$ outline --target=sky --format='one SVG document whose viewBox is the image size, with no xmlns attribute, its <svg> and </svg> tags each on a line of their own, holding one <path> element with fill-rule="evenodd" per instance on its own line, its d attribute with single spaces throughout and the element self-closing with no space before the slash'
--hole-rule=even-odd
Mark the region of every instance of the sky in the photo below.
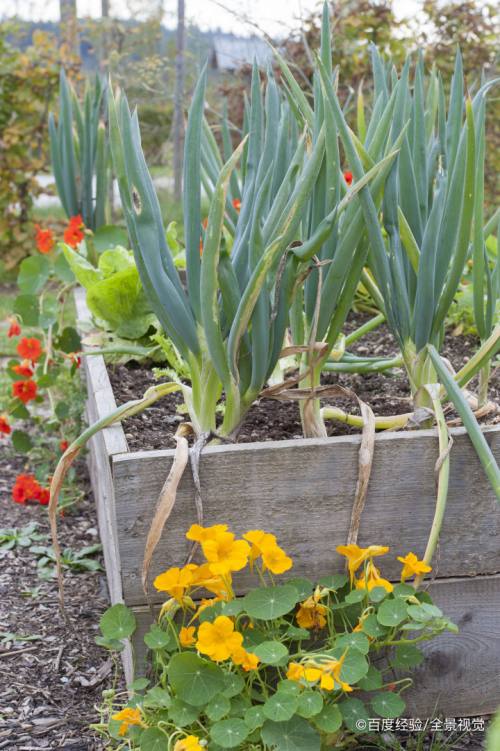
<svg viewBox="0 0 500 751">
<path fill-rule="evenodd" d="M 235 33 L 247 35 L 258 30 L 251 22 L 272 36 L 285 36 L 290 29 L 297 26 L 297 20 L 320 5 L 316 0 L 186 0 L 186 16 L 204 30 L 218 28 Z M 0 0 L 0 19 L 16 14 L 24 18 L 39 21 L 58 20 L 59 4 L 58 0 Z M 154 8 L 158 0 L 111 0 L 111 14 L 116 17 L 126 17 L 130 15 L 128 8 Z M 100 0 L 77 0 L 78 16 L 99 16 Z M 397 16 L 411 15 L 417 10 L 418 0 L 395 0 L 394 9 Z M 165 26 L 174 26 L 177 0 L 163 0 Z"/>
</svg>

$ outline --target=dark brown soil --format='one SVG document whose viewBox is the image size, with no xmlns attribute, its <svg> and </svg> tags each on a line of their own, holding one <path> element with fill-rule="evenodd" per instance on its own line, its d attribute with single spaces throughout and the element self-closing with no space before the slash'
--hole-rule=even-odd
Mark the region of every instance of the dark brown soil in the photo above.
<svg viewBox="0 0 500 751">
<path fill-rule="evenodd" d="M 88 725 L 99 720 L 95 706 L 101 703 L 102 690 L 111 687 L 114 677 L 114 668 L 106 651 L 95 644 L 100 615 L 109 606 L 104 572 L 65 572 L 66 611 L 69 619 L 66 624 L 58 610 L 57 583 L 38 579 L 36 567 L 37 557 L 26 547 L 18 547 L 5 553 L 1 549 L 0 593 L 0 748 L 9 751 L 24 751 L 28 749 L 65 749 L 69 751 L 95 751 L 104 747 L 89 729 Z M 4 444 L 0 446 L 1 458 L 0 495 L 0 528 L 20 528 L 37 521 L 39 533 L 48 533 L 47 509 L 37 504 L 18 505 L 11 500 L 11 489 L 16 475 L 26 470 L 22 458 L 13 454 Z M 85 498 L 75 509 L 69 510 L 59 522 L 61 546 L 77 550 L 99 542 L 94 504 L 89 488 L 85 463 L 81 462 L 77 471 L 87 491 Z M 34 545 L 49 545 L 47 540 Z"/>
<path fill-rule="evenodd" d="M 337 383 L 350 389 L 371 406 L 376 415 L 392 415 L 410 411 L 410 392 L 404 369 L 398 369 L 388 373 L 360 375 L 352 374 L 326 374 L 322 383 L 329 384 Z M 183 403 L 182 397 L 176 394 L 165 398 L 145 412 L 128 419 L 123 423 L 130 450 L 146 450 L 175 448 L 174 435 L 177 425 L 185 419 L 180 409 Z M 271 399 L 261 399 L 249 410 L 238 435 L 238 442 L 244 443 L 256 441 L 279 440 L 302 437 L 299 409 L 296 402 L 284 402 Z M 137 398 L 150 386 L 157 383 L 150 368 L 130 363 L 126 365 L 110 366 L 109 373 L 116 399 L 118 404 Z M 377 355 L 390 357 L 397 354 L 397 345 L 387 327 L 383 325 L 364 337 L 350 348 L 351 353 Z M 446 338 L 442 354 L 448 358 L 456 369 L 462 367 L 479 345 L 473 336 L 453 336 L 449 334 Z M 342 435 L 359 432 L 346 425 L 329 421 L 327 427 L 329 436 Z M 353 413 L 359 413 L 357 403 L 346 399 L 330 398 L 324 401 Z M 500 374 L 498 370 L 492 374 L 490 398 L 500 404 Z M 349 320 L 346 327 L 346 333 L 362 324 L 368 318 L 358 313 Z M 500 420 L 500 416 L 488 417 L 489 424 Z M 471 390 L 476 385 L 472 381 Z"/>
</svg>

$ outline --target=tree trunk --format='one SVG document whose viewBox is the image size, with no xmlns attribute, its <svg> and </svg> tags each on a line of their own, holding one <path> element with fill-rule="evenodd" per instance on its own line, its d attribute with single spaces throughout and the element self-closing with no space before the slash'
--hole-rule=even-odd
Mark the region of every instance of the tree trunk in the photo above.
<svg viewBox="0 0 500 751">
<path fill-rule="evenodd" d="M 173 157 L 174 179 L 174 193 L 177 200 L 181 200 L 182 190 L 182 147 L 184 126 L 183 117 L 184 82 L 185 68 L 185 4 L 184 0 L 178 0 L 178 16 L 176 42 L 175 83 L 173 129 Z"/>
</svg>

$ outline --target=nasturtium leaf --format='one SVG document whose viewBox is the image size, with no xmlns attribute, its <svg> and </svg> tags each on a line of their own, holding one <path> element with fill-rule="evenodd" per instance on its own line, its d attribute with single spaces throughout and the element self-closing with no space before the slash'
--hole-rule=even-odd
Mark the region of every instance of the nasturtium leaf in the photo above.
<svg viewBox="0 0 500 751">
<path fill-rule="evenodd" d="M 136 629 L 136 619 L 134 613 L 123 604 L 117 604 L 106 610 L 100 619 L 100 628 L 103 635 L 108 638 L 115 639 L 121 639 L 130 637 Z"/>
<path fill-rule="evenodd" d="M 317 727 L 324 732 L 329 733 L 335 732 L 342 726 L 342 713 L 337 705 L 324 706 L 320 713 L 314 718 L 314 722 Z"/>
<path fill-rule="evenodd" d="M 13 312 L 19 316 L 25 326 L 36 327 L 39 323 L 39 299 L 36 295 L 21 294 L 16 297 L 13 307 Z"/>
<path fill-rule="evenodd" d="M 144 699 L 144 705 L 148 707 L 170 708 L 172 701 L 170 694 L 164 689 L 159 686 L 154 686 L 146 692 Z"/>
<path fill-rule="evenodd" d="M 50 372 L 44 374 L 37 378 L 37 384 L 39 388 L 49 388 L 55 384 L 56 380 L 56 375 L 54 372 Z"/>
<path fill-rule="evenodd" d="M 262 706 L 253 706 L 246 710 L 244 716 L 244 720 L 251 732 L 252 731 L 257 728 L 262 727 L 266 719 Z"/>
<path fill-rule="evenodd" d="M 295 587 L 297 591 L 298 599 L 301 601 L 306 599 L 311 596 L 314 587 L 313 582 L 306 578 L 299 577 L 287 580 L 287 585 L 291 585 Z"/>
<path fill-rule="evenodd" d="M 81 351 L 81 338 L 76 329 L 70 326 L 66 326 L 56 340 L 56 344 L 57 348 L 66 353 L 71 353 Z"/>
<path fill-rule="evenodd" d="M 275 641 L 265 641 L 255 647 L 252 651 L 259 659 L 263 664 L 277 665 L 286 660 L 289 654 L 287 647 L 282 643 Z"/>
<path fill-rule="evenodd" d="M 165 749 L 168 745 L 168 736 L 157 728 L 148 728 L 140 736 L 140 751 L 165 751 Z"/>
<path fill-rule="evenodd" d="M 379 623 L 375 614 L 371 614 L 363 620 L 362 627 L 362 631 L 372 638 L 378 638 L 383 637 L 387 633 L 388 629 L 380 624 Z"/>
<path fill-rule="evenodd" d="M 152 650 L 164 649 L 174 645 L 175 641 L 171 631 L 166 631 L 157 625 L 155 623 L 144 636 L 144 642 Z"/>
<path fill-rule="evenodd" d="M 23 294 L 34 295 L 38 294 L 42 290 L 50 275 L 50 265 L 48 259 L 41 255 L 27 257 L 21 262 L 17 282 L 19 289 Z"/>
<path fill-rule="evenodd" d="M 323 708 L 323 700 L 322 696 L 319 692 L 311 690 L 305 690 L 299 695 L 298 699 L 297 714 L 307 719 L 319 714 Z"/>
<path fill-rule="evenodd" d="M 200 709 L 197 707 L 187 703 L 178 698 L 173 699 L 169 708 L 169 715 L 172 721 L 179 727 L 185 727 L 191 725 L 196 720 L 200 713 Z"/>
<path fill-rule="evenodd" d="M 426 628 L 426 624 L 424 622 L 410 621 L 401 625 L 401 630 L 404 631 L 415 631 L 422 630 Z"/>
<path fill-rule="evenodd" d="M 243 603 L 241 599 L 237 599 L 227 602 L 221 603 L 220 613 L 224 615 L 231 616 L 236 616 L 240 614 L 244 609 Z"/>
<path fill-rule="evenodd" d="M 60 401 L 55 406 L 55 413 L 58 419 L 62 421 L 68 417 L 69 413 L 69 405 L 65 402 Z"/>
<path fill-rule="evenodd" d="M 65 283 L 70 283 L 75 281 L 75 276 L 68 263 L 65 257 L 63 252 L 58 252 L 55 259 L 53 263 L 53 269 L 55 274 L 59 280 Z"/>
<path fill-rule="evenodd" d="M 408 607 L 403 599 L 398 598 L 396 599 L 387 600 L 380 605 L 377 614 L 377 619 L 380 624 L 384 626 L 393 627 L 397 626 L 408 616 Z"/>
<path fill-rule="evenodd" d="M 414 621 L 425 622 L 442 617 L 443 613 L 438 607 L 428 603 L 424 602 L 419 605 L 409 605 L 407 609 L 408 614 Z"/>
<path fill-rule="evenodd" d="M 289 626 L 285 634 L 286 637 L 292 640 L 297 641 L 306 639 L 310 638 L 310 632 L 306 629 L 294 626 Z"/>
<path fill-rule="evenodd" d="M 406 707 L 406 704 L 399 694 L 387 691 L 376 694 L 371 700 L 371 706 L 376 713 L 383 718 L 395 718 L 399 717 Z"/>
<path fill-rule="evenodd" d="M 227 698 L 231 698 L 238 695 L 243 689 L 245 684 L 244 679 L 240 675 L 236 673 L 230 674 L 225 674 L 223 680 L 223 686 L 221 690 L 222 694 Z"/>
<path fill-rule="evenodd" d="M 369 650 L 369 641 L 366 635 L 361 632 L 353 632 L 340 636 L 337 640 L 335 644 L 336 647 L 340 647 L 344 649 L 356 649 L 363 654 L 367 654 Z"/>
<path fill-rule="evenodd" d="M 311 726 L 307 720 L 295 715 L 292 719 L 286 722 L 277 722 L 269 720 L 265 722 L 261 732 L 262 739 L 266 745 L 277 751 L 320 751 L 320 736 Z"/>
<path fill-rule="evenodd" d="M 326 576 L 320 578 L 318 584 L 322 587 L 335 591 L 342 589 L 348 582 L 348 578 L 346 574 L 337 573 L 332 575 Z"/>
<path fill-rule="evenodd" d="M 224 673 L 218 666 L 199 657 L 193 653 L 185 652 L 173 656 L 168 666 L 168 677 L 172 688 L 179 698 L 188 703 L 197 707 L 207 704 L 215 695 L 225 689 Z"/>
<path fill-rule="evenodd" d="M 397 583 L 394 587 L 392 594 L 396 597 L 406 597 L 415 595 L 415 590 L 412 586 L 405 583 Z"/>
<path fill-rule="evenodd" d="M 20 402 L 14 406 L 10 408 L 9 412 L 12 417 L 19 419 L 29 419 L 30 413 L 26 406 Z"/>
<path fill-rule="evenodd" d="M 290 694 L 294 696 L 298 696 L 301 692 L 302 688 L 298 682 L 287 679 L 282 679 L 277 685 L 277 689 L 278 691 Z"/>
<path fill-rule="evenodd" d="M 42 329 L 47 330 L 48 328 L 56 323 L 60 307 L 60 304 L 55 295 L 51 294 L 45 294 L 40 304 L 39 325 Z"/>
<path fill-rule="evenodd" d="M 299 600 L 297 589 L 291 585 L 286 584 L 278 586 L 259 588 L 250 591 L 244 598 L 244 604 L 245 610 L 250 617 L 262 620 L 272 620 L 282 616 L 290 612 Z"/>
<path fill-rule="evenodd" d="M 33 447 L 33 443 L 31 438 L 28 433 L 17 429 L 12 432 L 11 437 L 13 447 L 17 452 L 24 453 L 28 453 Z"/>
<path fill-rule="evenodd" d="M 251 701 L 249 697 L 243 694 L 241 694 L 231 698 L 231 706 L 229 716 L 234 717 L 238 717 L 243 718 L 246 711 L 251 705 Z"/>
<path fill-rule="evenodd" d="M 230 700 L 222 694 L 218 694 L 208 703 L 204 711 L 210 720 L 214 722 L 220 720 L 228 714 L 229 714 L 231 706 Z"/>
<path fill-rule="evenodd" d="M 416 667 L 422 663 L 424 659 L 424 653 L 414 645 L 410 644 L 402 644 L 397 646 L 396 646 L 393 657 L 391 659 L 391 664 L 397 668 L 412 668 Z"/>
<path fill-rule="evenodd" d="M 142 678 L 138 678 L 126 687 L 130 691 L 136 692 L 145 689 L 149 684 L 149 680 L 143 677 Z"/>
<path fill-rule="evenodd" d="M 331 652 L 334 658 L 338 660 L 344 656 L 344 661 L 340 673 L 341 679 L 349 684 L 356 683 L 367 674 L 369 665 L 367 660 L 363 653 L 355 649 L 350 649 L 346 652 L 345 647 L 336 647 Z"/>
<path fill-rule="evenodd" d="M 371 691 L 379 689 L 383 683 L 382 675 L 380 671 L 372 665 L 370 665 L 367 674 L 364 678 L 359 681 L 359 688 L 365 691 Z"/>
<path fill-rule="evenodd" d="M 114 651 L 121 652 L 125 648 L 125 644 L 121 640 L 117 639 L 111 639 L 104 636 L 99 635 L 95 637 L 95 643 L 100 646 L 109 650 Z"/>
<path fill-rule="evenodd" d="M 346 726 L 353 732 L 358 733 L 361 731 L 365 731 L 368 727 L 370 716 L 364 704 L 361 700 L 354 698 L 350 698 L 339 703 L 339 707 Z"/>
<path fill-rule="evenodd" d="M 297 710 L 298 704 L 298 698 L 286 692 L 277 691 L 264 704 L 263 709 L 265 716 L 269 719 L 279 722 L 288 720 L 294 715 Z"/>
<path fill-rule="evenodd" d="M 369 599 L 371 602 L 378 603 L 385 599 L 389 593 L 384 587 L 379 586 L 372 589 L 369 594 Z"/>
<path fill-rule="evenodd" d="M 350 604 L 356 604 L 364 600 L 367 594 L 365 590 L 357 589 L 351 591 L 345 598 L 345 603 Z"/>
<path fill-rule="evenodd" d="M 249 735 L 249 729 L 245 722 L 238 718 L 231 718 L 215 723 L 210 730 L 210 737 L 222 748 L 235 748 L 241 745 Z"/>
</svg>

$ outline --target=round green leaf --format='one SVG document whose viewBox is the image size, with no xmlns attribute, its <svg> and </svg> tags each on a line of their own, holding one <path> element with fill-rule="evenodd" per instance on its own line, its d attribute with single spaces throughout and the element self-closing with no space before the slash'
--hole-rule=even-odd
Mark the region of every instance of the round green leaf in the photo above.
<svg viewBox="0 0 500 751">
<path fill-rule="evenodd" d="M 72 327 L 69 326 L 64 328 L 60 335 L 55 342 L 56 347 L 65 353 L 71 353 L 81 351 L 81 338 L 77 331 Z"/>
<path fill-rule="evenodd" d="M 345 647 L 337 647 L 331 652 L 335 659 L 339 659 L 345 655 L 343 664 L 340 673 L 341 679 L 349 684 L 354 684 L 367 674 L 369 665 L 365 656 L 356 649 L 351 649 L 346 653 Z"/>
<path fill-rule="evenodd" d="M 354 698 L 343 700 L 339 705 L 339 708 L 344 719 L 346 726 L 355 733 L 367 728 L 370 717 L 364 704 L 361 700 Z M 363 721 L 366 724 L 362 726 Z"/>
<path fill-rule="evenodd" d="M 298 698 L 286 692 L 278 691 L 268 699 L 263 706 L 263 710 L 266 717 L 275 721 L 278 722 L 289 720 L 296 713 L 298 706 Z"/>
<path fill-rule="evenodd" d="M 170 631 L 166 632 L 155 623 L 144 636 L 144 642 L 150 649 L 155 650 L 167 648 L 169 645 L 173 644 L 173 637 Z"/>
<path fill-rule="evenodd" d="M 422 663 L 424 659 L 424 655 L 422 651 L 412 644 L 404 644 L 396 646 L 393 657 L 391 659 L 391 664 L 397 668 L 412 668 L 416 667 Z"/>
<path fill-rule="evenodd" d="M 253 706 L 246 710 L 244 717 L 244 720 L 251 732 L 252 731 L 259 727 L 262 727 L 266 719 L 263 710 L 263 706 Z"/>
<path fill-rule="evenodd" d="M 259 658 L 259 659 L 263 664 L 277 665 L 286 660 L 289 654 L 287 647 L 283 644 L 277 641 L 265 641 L 260 644 L 251 651 Z"/>
<path fill-rule="evenodd" d="M 146 688 L 149 684 L 149 680 L 143 677 L 144 678 L 138 678 L 126 687 L 130 691 L 137 692 L 142 690 Z"/>
<path fill-rule="evenodd" d="M 295 716 L 287 722 L 276 722 L 269 720 L 266 721 L 262 729 L 261 734 L 264 743 L 277 751 L 320 751 L 320 736 L 305 719 Z"/>
<path fill-rule="evenodd" d="M 360 632 L 352 632 L 354 633 L 345 634 L 339 637 L 335 645 L 337 647 L 341 647 L 344 649 L 356 649 L 363 654 L 367 654 L 369 650 L 369 642 L 367 636 Z"/>
<path fill-rule="evenodd" d="M 263 620 L 272 620 L 284 615 L 292 610 L 299 599 L 297 589 L 291 585 L 281 585 L 281 586 L 258 588 L 250 591 L 244 598 L 244 606 L 247 613 L 250 617 Z"/>
<path fill-rule="evenodd" d="M 346 574 L 340 574 L 339 573 L 331 575 L 320 578 L 318 583 L 322 587 L 330 589 L 333 591 L 337 591 L 344 587 L 348 583 L 348 578 Z"/>
<path fill-rule="evenodd" d="M 412 586 L 405 583 L 399 583 L 394 586 L 392 594 L 396 597 L 407 597 L 415 595 L 415 590 Z"/>
<path fill-rule="evenodd" d="M 370 591 L 369 596 L 370 601 L 377 603 L 382 601 L 386 598 L 389 593 L 384 587 L 379 586 L 375 587 Z"/>
<path fill-rule="evenodd" d="M 371 614 L 362 622 L 362 630 L 370 637 L 376 639 L 384 636 L 387 632 L 387 628 L 380 625 L 375 614 Z"/>
<path fill-rule="evenodd" d="M 319 692 L 311 690 L 306 690 L 299 695 L 298 700 L 297 714 L 307 719 L 308 719 L 320 713 L 323 707 L 323 700 L 322 696 Z"/>
<path fill-rule="evenodd" d="M 21 453 L 27 453 L 33 448 L 33 443 L 30 437 L 26 432 L 17 429 L 12 432 L 11 438 L 13 446 L 15 450 Z"/>
<path fill-rule="evenodd" d="M 210 737 L 222 748 L 235 748 L 242 744 L 249 734 L 249 729 L 243 720 L 236 718 L 231 718 L 214 724 L 210 730 Z"/>
<path fill-rule="evenodd" d="M 193 653 L 184 652 L 173 656 L 168 667 L 168 677 L 172 688 L 180 699 L 194 706 L 201 706 L 207 704 L 214 696 L 222 691 L 225 687 L 224 674 L 218 666 L 199 657 Z"/>
<path fill-rule="evenodd" d="M 121 639 L 130 637 L 136 629 L 136 618 L 132 611 L 127 608 L 124 604 L 116 604 L 110 608 L 101 616 L 100 623 L 100 628 L 103 635 L 108 638 L 113 639 Z"/>
<path fill-rule="evenodd" d="M 55 406 L 55 413 L 58 419 L 62 421 L 68 417 L 69 413 L 69 405 L 65 402 L 58 402 Z"/>
<path fill-rule="evenodd" d="M 60 303 L 55 295 L 51 294 L 45 294 L 41 302 L 39 320 L 39 326 L 45 330 L 54 325 L 57 320 L 58 313 L 60 308 Z"/>
<path fill-rule="evenodd" d="M 368 691 L 372 691 L 381 688 L 383 681 L 381 672 L 376 668 L 372 665 L 370 665 L 367 675 L 359 681 L 359 687 L 363 690 Z"/>
<path fill-rule="evenodd" d="M 225 697 L 229 698 L 239 695 L 243 689 L 245 684 L 244 680 L 240 674 L 234 673 L 228 675 L 224 675 L 224 684 L 222 692 Z"/>
<path fill-rule="evenodd" d="M 442 617 L 443 613 L 438 607 L 428 603 L 424 602 L 419 605 L 408 605 L 407 611 L 409 616 L 416 621 L 425 622 Z"/>
<path fill-rule="evenodd" d="M 399 717 L 406 707 L 406 704 L 399 694 L 387 691 L 376 694 L 371 701 L 371 706 L 376 713 L 383 718 L 395 718 Z"/>
<path fill-rule="evenodd" d="M 75 277 L 65 257 L 63 252 L 59 250 L 53 264 L 54 272 L 60 281 L 67 283 L 74 282 Z"/>
<path fill-rule="evenodd" d="M 176 725 L 180 727 L 186 727 L 192 724 L 197 718 L 200 712 L 200 709 L 177 698 L 171 702 L 169 710 L 169 716 Z"/>
<path fill-rule="evenodd" d="M 50 274 L 50 265 L 47 258 L 41 255 L 27 257 L 21 262 L 17 282 L 18 286 L 22 293 L 30 295 L 35 295 L 41 291 L 48 279 Z"/>
<path fill-rule="evenodd" d="M 210 701 L 205 709 L 205 714 L 213 721 L 219 721 L 229 713 L 231 706 L 229 699 L 222 694 L 219 694 Z"/>
<path fill-rule="evenodd" d="M 157 728 L 150 728 L 143 732 L 140 737 L 140 747 L 141 751 L 163 751 L 168 745 L 168 736 Z"/>
<path fill-rule="evenodd" d="M 14 302 L 13 311 L 21 318 L 24 325 L 34 327 L 38 326 L 39 320 L 39 297 L 32 295 L 22 294 L 17 296 Z"/>
<path fill-rule="evenodd" d="M 169 692 L 159 686 L 155 686 L 148 690 L 144 698 L 144 705 L 150 707 L 170 708 L 172 701 Z"/>
<path fill-rule="evenodd" d="M 380 624 L 384 626 L 394 627 L 399 625 L 408 615 L 408 608 L 403 599 L 395 599 L 387 600 L 380 605 L 377 614 L 377 619 Z"/>
<path fill-rule="evenodd" d="M 342 726 L 342 714 L 337 704 L 324 707 L 318 716 L 314 718 L 314 722 L 317 727 L 324 732 L 329 733 L 335 732 Z"/>
<path fill-rule="evenodd" d="M 290 579 L 287 582 L 288 585 L 292 585 L 296 588 L 299 601 L 305 600 L 312 594 L 314 586 L 312 581 L 306 578 L 299 577 Z"/>
<path fill-rule="evenodd" d="M 365 599 L 366 595 L 367 594 L 365 590 L 357 589 L 351 591 L 345 598 L 345 603 L 349 604 L 349 605 L 358 603 Z"/>
</svg>

